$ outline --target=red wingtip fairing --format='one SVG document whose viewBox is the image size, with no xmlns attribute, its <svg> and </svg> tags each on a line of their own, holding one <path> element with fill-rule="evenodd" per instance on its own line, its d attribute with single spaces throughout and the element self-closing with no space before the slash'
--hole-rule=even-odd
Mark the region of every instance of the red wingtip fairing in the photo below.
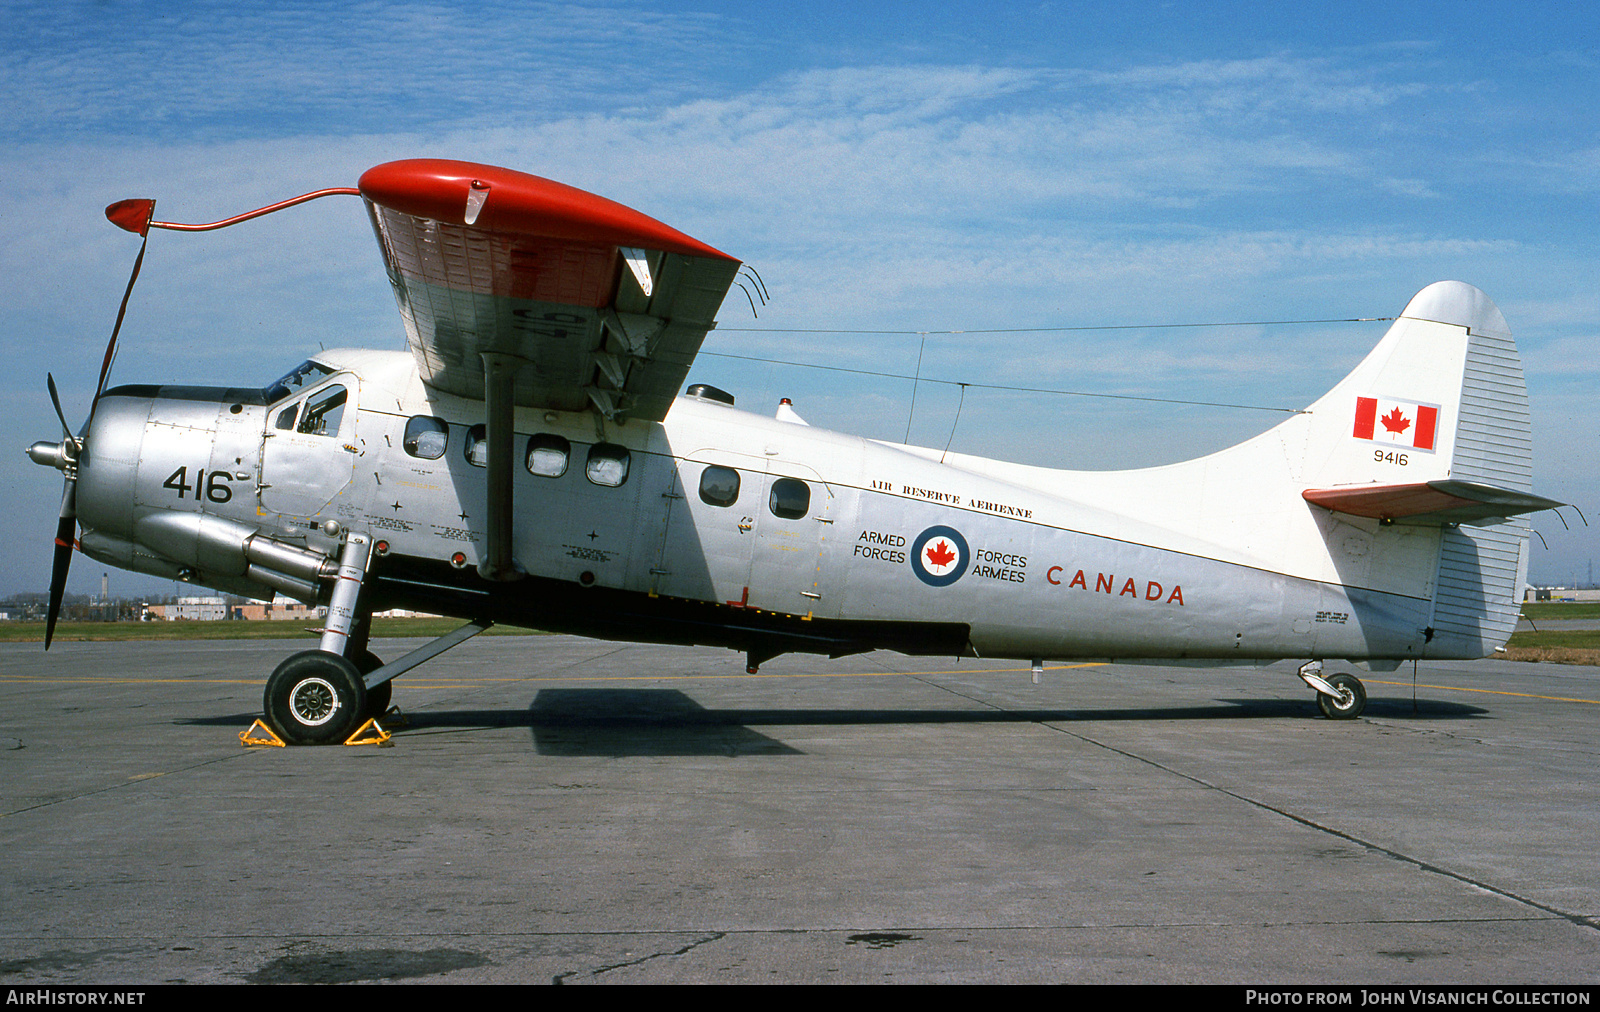
<svg viewBox="0 0 1600 1012">
<path fill-rule="evenodd" d="M 492 232 L 517 233 L 596 244 L 647 249 L 730 261 L 736 259 L 632 208 L 566 184 L 509 169 L 444 159 L 413 159 L 384 163 L 366 171 L 359 180 L 360 193 L 373 203 L 408 215 L 448 223 L 464 223 L 470 214 L 473 227 Z M 477 209 L 467 210 L 475 190 Z"/>
</svg>

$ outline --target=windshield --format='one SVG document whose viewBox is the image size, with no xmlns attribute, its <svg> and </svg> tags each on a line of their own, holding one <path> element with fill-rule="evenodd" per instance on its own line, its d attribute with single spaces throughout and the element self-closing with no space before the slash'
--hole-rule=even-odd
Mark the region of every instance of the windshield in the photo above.
<svg viewBox="0 0 1600 1012">
<path fill-rule="evenodd" d="M 267 403 L 271 404 L 288 397 L 332 374 L 334 370 L 329 367 L 313 361 L 307 360 L 288 373 L 265 388 L 263 392 Z"/>
</svg>

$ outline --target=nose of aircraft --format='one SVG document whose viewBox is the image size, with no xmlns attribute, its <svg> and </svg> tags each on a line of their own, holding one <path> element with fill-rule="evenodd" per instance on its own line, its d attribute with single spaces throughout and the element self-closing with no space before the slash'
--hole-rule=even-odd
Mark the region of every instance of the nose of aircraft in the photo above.
<svg viewBox="0 0 1600 1012">
<path fill-rule="evenodd" d="M 92 420 L 78 437 L 72 436 L 62 415 L 64 437 L 59 443 L 41 439 L 24 450 L 33 462 L 62 471 L 65 479 L 55 539 L 45 642 L 47 650 L 52 641 L 74 549 L 78 547 L 79 520 L 87 520 L 86 526 L 100 526 L 105 520 L 118 518 L 132 507 L 126 483 L 122 483 L 120 509 L 115 494 L 108 495 L 105 478 L 115 476 L 115 461 L 128 455 L 115 438 L 103 435 L 108 429 L 115 431 L 113 416 L 126 415 L 131 408 L 119 398 L 99 398 L 91 412 Z M 113 461 L 111 466 L 92 467 L 91 457 Z M 136 415 L 141 408 L 148 415 L 148 399 L 131 409 Z M 52 398 L 61 412 L 52 377 L 50 384 Z"/>
<path fill-rule="evenodd" d="M 25 449 L 29 458 L 38 464 L 52 467 L 65 472 L 73 461 L 65 441 L 57 442 L 37 441 Z"/>
</svg>

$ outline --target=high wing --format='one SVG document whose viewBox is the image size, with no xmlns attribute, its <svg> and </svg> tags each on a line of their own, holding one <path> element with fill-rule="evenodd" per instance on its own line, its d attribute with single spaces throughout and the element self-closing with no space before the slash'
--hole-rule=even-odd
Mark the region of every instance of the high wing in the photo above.
<svg viewBox="0 0 1600 1012">
<path fill-rule="evenodd" d="M 505 382 L 516 406 L 562 410 L 594 409 L 610 420 L 663 420 L 739 268 L 741 262 L 629 207 L 551 180 L 503 168 L 451 160 L 417 159 L 385 163 L 368 170 L 359 180 L 423 382 L 436 389 L 468 398 L 488 399 L 486 376 L 491 359 L 512 375 Z"/>
<path fill-rule="evenodd" d="M 740 266 L 738 260 L 630 208 L 564 184 L 507 169 L 457 161 L 420 159 L 384 163 L 365 172 L 360 182 L 423 382 L 436 390 L 484 401 L 487 450 L 485 544 L 477 570 L 487 580 L 513 580 L 524 574 L 512 555 L 515 408 L 520 407 L 576 411 L 593 407 L 606 421 L 663 420 Z"/>
</svg>

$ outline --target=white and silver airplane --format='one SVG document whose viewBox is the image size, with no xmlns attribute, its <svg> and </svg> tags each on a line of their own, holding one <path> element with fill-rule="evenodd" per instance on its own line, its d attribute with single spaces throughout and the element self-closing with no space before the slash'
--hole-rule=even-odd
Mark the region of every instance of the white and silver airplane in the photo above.
<svg viewBox="0 0 1600 1012">
<path fill-rule="evenodd" d="M 1110 473 L 1055 470 L 860 438 L 808 425 L 785 403 L 774 418 L 738 411 L 731 395 L 702 384 L 676 395 L 741 263 L 629 207 L 555 182 L 502 168 L 444 160 L 406 160 L 369 169 L 354 188 L 320 191 L 206 227 L 153 221 L 153 201 L 119 201 L 106 215 L 126 229 L 217 227 L 322 195 L 359 194 L 367 206 L 407 332 L 409 351 L 325 351 L 261 388 L 104 384 L 80 433 L 29 447 L 30 458 L 66 472 L 49 617 L 52 633 L 73 547 L 99 562 L 240 594 L 329 604 L 319 648 L 289 656 L 268 679 L 264 720 L 288 743 L 339 742 L 389 705 L 393 678 L 497 622 L 627 641 L 726 646 L 746 653 L 748 670 L 787 651 L 841 656 L 870 650 L 1042 661 L 1097 659 L 1216 664 L 1306 659 L 1299 672 L 1330 719 L 1360 715 L 1366 691 L 1354 675 L 1321 673 L 1331 657 L 1386 671 L 1409 659 L 1478 659 L 1503 645 L 1515 625 L 1527 563 L 1530 512 L 1562 505 L 1531 494 L 1531 425 L 1519 356 L 1502 314 L 1480 290 L 1442 281 L 1416 295 L 1370 355 L 1322 399 L 1264 434 L 1198 460 Z M 462 628 L 386 666 L 367 650 L 372 612 L 399 606 L 467 619 Z"/>
</svg>

